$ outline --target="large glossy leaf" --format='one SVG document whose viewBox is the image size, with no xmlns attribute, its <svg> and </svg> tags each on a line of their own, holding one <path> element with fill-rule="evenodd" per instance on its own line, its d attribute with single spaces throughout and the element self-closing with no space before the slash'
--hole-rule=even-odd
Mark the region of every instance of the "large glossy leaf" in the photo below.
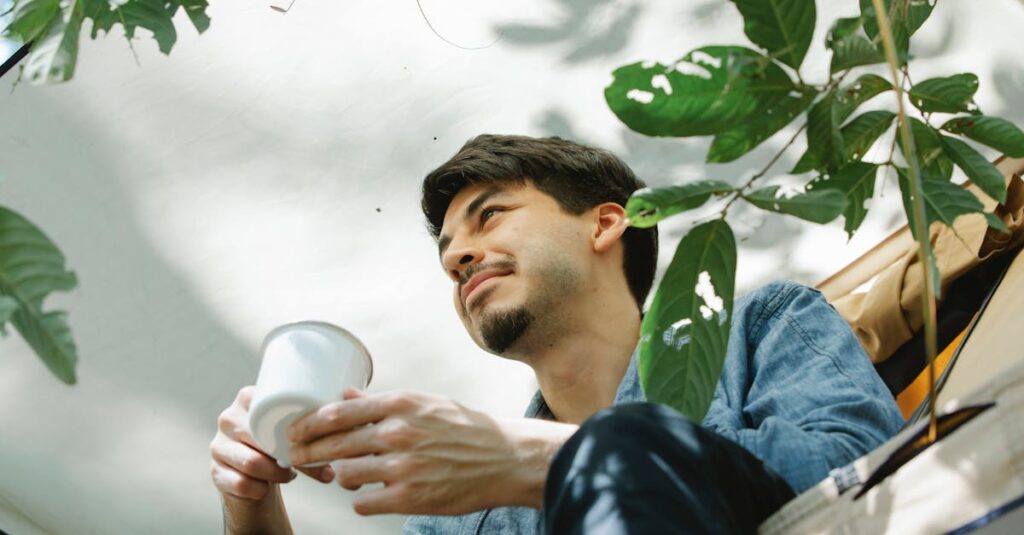
<svg viewBox="0 0 1024 535">
<path fill-rule="evenodd" d="M 1 33 L 17 41 L 26 43 L 34 40 L 50 26 L 53 19 L 60 10 L 60 0 L 18 0 L 14 2 L 9 24 Z"/>
<path fill-rule="evenodd" d="M 644 188 L 633 193 L 627 202 L 626 209 L 626 214 L 632 226 L 642 228 L 652 227 L 663 219 L 682 212 L 696 208 L 702 205 L 713 195 L 723 194 L 733 191 L 732 186 L 725 182 L 712 180 L 703 180 L 680 185 L 652 188 Z"/>
<path fill-rule="evenodd" d="M 946 155 L 940 143 L 938 135 L 930 126 L 915 118 L 908 118 L 910 123 L 912 135 L 919 163 L 923 174 L 931 177 L 948 180 L 952 177 L 953 163 Z M 909 159 L 901 136 L 897 135 L 896 140 L 905 159 Z"/>
<path fill-rule="evenodd" d="M 1024 133 L 1015 124 L 1000 118 L 981 115 L 972 115 L 953 118 L 942 125 L 941 129 L 953 133 L 962 135 L 999 151 L 1007 156 L 1016 158 L 1024 157 Z"/>
<path fill-rule="evenodd" d="M 808 184 L 806 190 L 810 192 L 832 189 L 841 192 L 847 198 L 847 205 L 843 212 L 845 222 L 844 227 L 850 239 L 865 219 L 868 208 L 867 204 L 874 194 L 878 165 L 860 161 L 855 161 L 848 164 L 831 176 L 821 176 Z"/>
<path fill-rule="evenodd" d="M 807 140 L 808 152 L 827 169 L 834 170 L 841 166 L 845 150 L 842 136 L 840 130 L 840 119 L 834 90 L 814 104 L 808 113 Z"/>
<path fill-rule="evenodd" d="M 875 142 L 890 126 L 896 114 L 886 111 L 871 111 L 860 115 L 841 128 L 844 144 L 844 155 L 847 160 L 860 160 Z"/>
<path fill-rule="evenodd" d="M 787 96 L 794 88 L 793 82 L 781 67 L 753 50 L 734 46 L 709 46 L 691 52 L 674 65 L 636 63 L 615 69 L 613 82 L 605 89 L 605 97 L 610 107 L 622 122 L 635 131 L 652 136 L 685 136 L 712 135 L 729 130 L 756 116 L 765 108 Z"/>
<path fill-rule="evenodd" d="M 722 163 L 732 161 L 747 153 L 787 125 L 810 106 L 817 94 L 810 91 L 801 96 L 788 96 L 768 106 L 761 115 L 753 118 L 748 121 L 729 130 L 716 135 L 709 149 L 707 156 L 707 163 Z"/>
<path fill-rule="evenodd" d="M 23 75 L 29 82 L 37 84 L 62 82 L 70 79 L 73 75 L 77 59 L 79 41 L 84 14 L 82 0 L 63 0 L 61 4 L 61 9 L 58 15 L 53 18 L 50 25 L 33 45 L 24 65 Z"/>
<path fill-rule="evenodd" d="M 702 421 L 711 403 L 725 358 L 733 307 L 736 263 L 736 244 L 731 230 L 725 220 L 715 220 L 695 227 L 682 239 L 655 295 L 650 309 L 643 319 L 638 362 L 639 377 L 646 397 L 650 401 L 669 405 L 696 422 Z"/>
<path fill-rule="evenodd" d="M 978 77 L 971 73 L 962 73 L 952 76 L 928 79 L 914 85 L 908 93 L 911 103 L 922 112 L 944 112 L 948 113 L 967 112 L 977 110 L 971 101 L 978 88 Z"/>
<path fill-rule="evenodd" d="M 846 208 L 847 202 L 846 196 L 840 191 L 833 189 L 821 189 L 793 195 L 788 197 L 779 195 L 779 186 L 768 186 L 744 195 L 745 200 L 758 207 L 765 210 L 786 214 L 817 223 L 826 223 L 841 215 Z"/>
<path fill-rule="evenodd" d="M 961 168 L 971 181 L 992 198 L 1004 203 L 1006 195 L 1006 186 L 1005 179 L 1001 172 L 983 156 L 966 143 L 950 136 L 940 135 L 939 139 L 944 152 L 957 166 Z"/>
<path fill-rule="evenodd" d="M 64 257 L 53 243 L 36 226 L 20 215 L 0 206 L 0 295 L 17 302 L 17 308 L 10 317 L 11 323 L 54 375 L 69 385 L 75 382 L 76 349 L 63 311 L 43 311 L 44 298 L 52 292 L 70 290 L 76 286 L 76 276 L 64 268 Z"/>
<path fill-rule="evenodd" d="M 784 63 L 795 69 L 799 69 L 809 47 L 814 31 L 816 12 L 814 0 L 730 0 L 736 5 L 743 17 L 745 33 L 750 40 Z"/>
<path fill-rule="evenodd" d="M 925 208 L 926 222 L 928 226 L 937 221 L 950 227 L 959 216 L 975 213 L 983 213 L 991 227 L 1005 231 L 1005 226 L 999 218 L 989 213 L 984 212 L 984 208 L 980 200 L 963 187 L 946 180 L 922 175 L 922 189 Z M 905 211 L 909 221 L 913 221 L 911 206 L 913 196 L 909 186 L 909 178 L 907 170 L 902 168 L 897 169 Z M 910 227 L 913 235 L 917 240 L 920 234 L 912 223 Z"/>
</svg>

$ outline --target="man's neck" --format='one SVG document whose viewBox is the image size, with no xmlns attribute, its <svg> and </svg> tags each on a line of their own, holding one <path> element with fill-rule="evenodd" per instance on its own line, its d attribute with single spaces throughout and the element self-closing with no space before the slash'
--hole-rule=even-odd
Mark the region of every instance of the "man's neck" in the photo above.
<svg viewBox="0 0 1024 535">
<path fill-rule="evenodd" d="M 598 411 L 611 405 L 639 339 L 640 314 L 632 298 L 614 303 L 591 303 L 589 310 L 596 311 L 568 325 L 562 325 L 563 331 L 553 338 L 553 343 L 531 353 L 528 361 L 533 368 L 545 401 L 558 421 L 579 424 Z"/>
</svg>

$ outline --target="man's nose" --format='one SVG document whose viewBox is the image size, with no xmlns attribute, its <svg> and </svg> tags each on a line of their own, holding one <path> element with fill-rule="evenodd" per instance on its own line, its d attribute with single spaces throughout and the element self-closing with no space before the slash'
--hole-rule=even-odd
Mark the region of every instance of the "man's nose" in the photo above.
<svg viewBox="0 0 1024 535">
<path fill-rule="evenodd" d="M 483 251 L 479 248 L 469 243 L 464 243 L 458 244 L 453 241 L 443 256 L 443 263 L 445 268 L 454 280 L 459 281 L 466 269 L 475 264 L 482 262 L 484 257 Z"/>
</svg>

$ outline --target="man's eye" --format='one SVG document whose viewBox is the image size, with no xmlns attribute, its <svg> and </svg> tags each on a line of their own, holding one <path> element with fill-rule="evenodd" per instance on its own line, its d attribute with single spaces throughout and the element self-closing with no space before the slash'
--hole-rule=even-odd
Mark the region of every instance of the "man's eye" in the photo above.
<svg viewBox="0 0 1024 535">
<path fill-rule="evenodd" d="M 494 207 L 490 207 L 482 210 L 480 217 L 481 223 L 488 221 L 492 217 L 502 209 Z"/>
</svg>

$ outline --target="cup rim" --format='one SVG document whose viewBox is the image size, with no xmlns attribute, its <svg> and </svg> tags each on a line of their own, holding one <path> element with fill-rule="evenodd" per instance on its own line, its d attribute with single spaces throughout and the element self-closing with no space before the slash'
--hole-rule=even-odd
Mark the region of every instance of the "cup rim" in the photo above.
<svg viewBox="0 0 1024 535">
<path fill-rule="evenodd" d="M 371 382 L 373 375 L 373 361 L 369 351 L 363 343 L 351 332 L 337 325 L 325 321 L 317 320 L 300 320 L 283 324 L 273 328 L 264 338 L 260 350 L 260 356 L 264 355 L 270 342 L 285 331 L 304 326 L 313 326 L 327 329 L 338 334 L 357 346 L 365 357 L 368 365 L 369 371 L 366 381 L 363 388 L 368 387 Z"/>
</svg>

